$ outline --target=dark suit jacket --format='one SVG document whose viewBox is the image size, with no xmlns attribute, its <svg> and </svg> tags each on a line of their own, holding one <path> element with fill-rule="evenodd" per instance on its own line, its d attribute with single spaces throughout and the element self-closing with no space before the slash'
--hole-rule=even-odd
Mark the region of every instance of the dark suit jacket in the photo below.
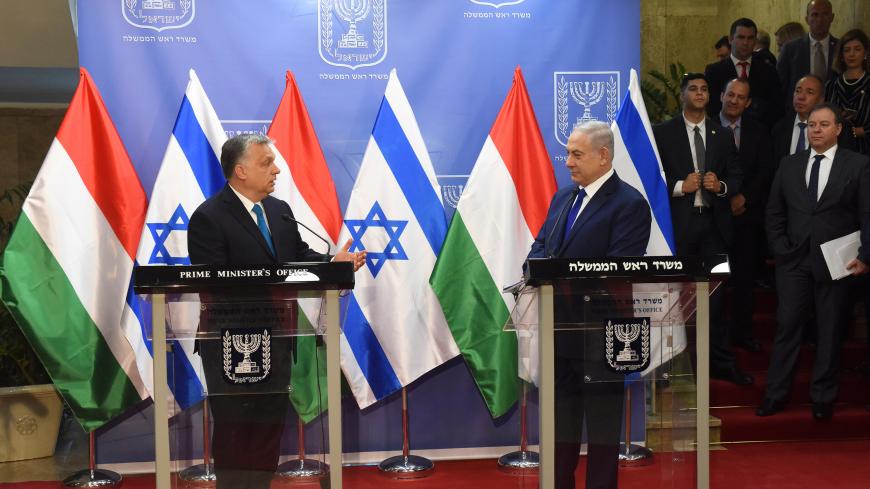
<svg viewBox="0 0 870 489">
<path fill-rule="evenodd" d="M 594 195 L 578 218 L 566 239 L 562 236 L 569 209 L 573 201 L 575 185 L 564 187 L 557 192 L 551 201 L 546 220 L 532 246 L 528 258 L 567 257 L 641 256 L 645 254 L 650 234 L 651 212 L 648 203 L 638 191 L 623 181 L 614 173 Z"/>
<path fill-rule="evenodd" d="M 287 202 L 268 196 L 262 201 L 277 256 L 272 254 L 252 217 L 228 185 L 219 192 L 201 204 L 191 217 L 188 229 L 188 247 L 192 264 L 239 264 L 244 265 L 267 264 L 298 261 L 324 261 L 328 256 L 313 251 L 301 238 L 296 223 L 283 220 L 282 215 L 294 216 Z"/>
<path fill-rule="evenodd" d="M 804 76 L 810 73 L 810 42 L 809 33 L 782 46 L 777 63 L 777 70 L 784 92 L 784 102 L 791 108 L 791 98 L 798 80 Z M 831 65 L 835 55 L 835 47 L 838 39 L 830 35 L 829 41 L 827 75 L 826 79 L 831 77 Z"/>
<path fill-rule="evenodd" d="M 781 117 L 784 109 L 781 86 L 775 68 L 765 63 L 754 60 L 749 68 L 749 79 L 752 102 L 746 113 L 769 127 Z M 709 116 L 717 120 L 722 107 L 720 96 L 726 85 L 729 81 L 737 77 L 737 71 L 730 57 L 706 66 L 705 75 L 709 84 L 710 100 L 707 110 Z"/>
<path fill-rule="evenodd" d="M 781 119 L 774 125 L 771 131 L 771 139 L 773 155 L 773 165 L 771 175 L 775 174 L 783 159 L 790 154 L 795 116 L 793 112 Z M 851 127 L 845 123 L 838 140 L 838 147 L 845 149 L 850 149 L 854 150 L 851 134 Z M 809 142 L 809 128 L 807 128 L 807 142 Z"/>
<path fill-rule="evenodd" d="M 757 60 L 776 68 L 777 58 L 768 48 L 764 48 L 757 51 L 754 51 L 752 55 L 753 61 Z"/>
<path fill-rule="evenodd" d="M 862 233 L 859 258 L 866 263 L 870 263 L 870 182 L 870 158 L 847 149 L 838 149 L 834 158 L 829 179 L 818 202 L 814 202 L 808 191 L 805 176 L 811 150 L 799 152 L 784 159 L 773 181 L 766 216 L 768 241 L 779 268 L 797 265 L 809 253 L 811 257 L 813 274 L 817 281 L 831 280 L 820 249 L 821 244 L 861 229 Z"/>
<path fill-rule="evenodd" d="M 562 258 L 581 257 L 592 257 L 641 256 L 645 254 L 651 230 L 651 213 L 648 203 L 638 191 L 623 181 L 614 173 L 593 196 L 577 219 L 567 237 L 563 237 L 566 218 L 573 200 L 575 185 L 562 188 L 554 196 L 549 207 L 547 217 L 534 242 L 528 257 L 535 258 L 558 257 Z M 603 359 L 604 347 L 603 333 L 599 330 L 587 330 L 582 336 L 566 331 L 557 332 L 556 343 L 556 356 L 570 358 L 584 358 L 588 360 L 586 375 L 594 379 L 623 380 L 624 375 L 612 373 L 605 368 Z M 582 288 L 595 286 L 585 283 L 560 284 L 568 288 L 558 293 L 554 311 L 557 322 L 575 322 L 584 317 L 582 302 L 568 301 L 563 299 L 579 296 Z M 628 291 L 610 291 L 610 293 L 632 293 Z"/>
<path fill-rule="evenodd" d="M 684 118 L 681 114 L 654 127 L 653 132 L 666 176 L 667 190 L 670 196 L 672 223 L 678 248 L 688 233 L 690 222 L 690 213 L 694 211 L 694 193 L 673 198 L 673 191 L 677 181 L 685 179 L 688 174 L 694 171 L 693 160 Z M 738 155 L 731 133 L 708 117 L 705 124 L 706 130 L 706 170 L 714 172 L 720 180 L 726 184 L 727 193 L 720 197 L 703 189 L 710 203 L 716 225 L 724 242 L 729 246 L 732 241 L 732 219 L 729 198 L 741 191 L 742 171 L 738 162 Z"/>
<path fill-rule="evenodd" d="M 740 191 L 746 199 L 746 212 L 744 216 L 763 221 L 768 191 L 774 173 L 771 140 L 767 127 L 748 116 L 744 115 L 741 120 L 740 134 L 741 138 L 738 153 L 738 161 L 743 174 L 743 180 Z"/>
</svg>

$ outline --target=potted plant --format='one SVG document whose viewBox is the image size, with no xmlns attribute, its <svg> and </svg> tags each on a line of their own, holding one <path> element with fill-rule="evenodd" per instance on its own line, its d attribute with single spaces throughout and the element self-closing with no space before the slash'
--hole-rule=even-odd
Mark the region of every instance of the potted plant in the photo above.
<svg viewBox="0 0 870 489">
<path fill-rule="evenodd" d="M 5 305 L 0 305 L 0 462 L 51 456 L 56 445 L 62 413 L 62 402 L 36 355 Z M 0 253 L 4 249 L 13 228 L 14 218 L 7 218 L 11 213 L 16 216 L 32 182 L 26 182 L 0 192 Z"/>
</svg>

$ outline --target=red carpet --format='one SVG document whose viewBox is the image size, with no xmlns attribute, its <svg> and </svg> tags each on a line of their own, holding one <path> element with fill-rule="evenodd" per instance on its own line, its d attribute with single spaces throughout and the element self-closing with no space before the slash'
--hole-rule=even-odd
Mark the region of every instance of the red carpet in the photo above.
<svg viewBox="0 0 870 489">
<path fill-rule="evenodd" d="M 870 485 L 870 441 L 843 441 L 839 442 L 807 442 L 728 445 L 728 450 L 711 452 L 711 488 L 716 489 L 748 488 L 763 489 L 805 489 L 812 488 L 867 489 Z M 480 489 L 537 488 L 537 476 L 515 477 L 498 472 L 494 460 L 462 461 L 437 462 L 435 474 L 425 479 L 399 481 L 382 477 L 374 467 L 354 467 L 344 469 L 345 489 Z M 694 463 L 684 461 L 693 459 L 692 454 L 676 453 L 658 453 L 652 466 L 620 470 L 620 489 L 666 489 L 694 487 Z M 127 476 L 122 484 L 123 489 L 149 489 L 154 487 L 153 476 Z M 33 483 L 0 484 L 0 488 L 33 489 L 62 489 L 60 482 L 31 482 Z M 300 489 L 314 488 L 318 485 L 292 485 Z M 273 489 L 286 486 L 273 483 Z"/>
<path fill-rule="evenodd" d="M 776 328 L 776 294 L 774 289 L 756 289 L 757 304 L 754 319 L 754 333 L 765 348 L 759 354 L 737 350 L 737 363 L 740 368 L 754 374 L 756 381 L 754 386 L 737 386 L 727 382 L 711 381 L 711 414 L 722 420 L 721 437 L 722 442 L 797 440 L 837 440 L 870 438 L 870 412 L 865 407 L 870 401 L 870 379 L 856 372 L 855 369 L 867 356 L 865 339 L 853 339 L 846 342 L 841 351 L 840 392 L 832 419 L 820 423 L 812 419 L 810 409 L 809 386 L 815 351 L 805 345 L 801 350 L 790 399 L 786 410 L 773 416 L 762 418 L 755 416 L 755 409 L 763 400 L 772 343 Z M 870 488 L 870 479 L 865 487 Z"/>
</svg>

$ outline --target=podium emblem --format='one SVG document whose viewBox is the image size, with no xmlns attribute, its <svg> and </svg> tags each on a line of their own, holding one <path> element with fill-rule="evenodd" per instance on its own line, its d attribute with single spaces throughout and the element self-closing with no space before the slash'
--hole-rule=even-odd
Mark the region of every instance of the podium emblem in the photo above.
<svg viewBox="0 0 870 489">
<path fill-rule="evenodd" d="M 231 384 L 255 384 L 265 382 L 269 377 L 271 369 L 271 331 L 267 328 L 233 328 L 231 329 L 222 329 L 223 371 L 224 380 Z"/>
<path fill-rule="evenodd" d="M 614 318 L 606 320 L 604 329 L 605 341 L 605 356 L 609 368 L 614 372 L 627 374 L 646 369 L 650 363 L 650 318 L 645 317 L 641 318 Z"/>
</svg>

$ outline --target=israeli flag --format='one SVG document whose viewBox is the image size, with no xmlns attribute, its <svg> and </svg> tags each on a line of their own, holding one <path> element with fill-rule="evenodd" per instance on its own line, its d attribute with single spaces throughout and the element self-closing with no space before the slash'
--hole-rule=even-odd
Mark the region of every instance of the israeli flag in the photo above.
<svg viewBox="0 0 870 489">
<path fill-rule="evenodd" d="M 203 201 L 220 190 L 225 183 L 218 156 L 227 136 L 194 70 L 190 69 L 188 83 L 175 124 L 154 185 L 137 254 L 137 265 L 189 265 L 190 261 L 187 245 L 187 230 L 190 216 Z M 200 305 L 195 294 L 170 304 L 167 317 L 176 338 L 171 351 L 167 352 L 168 383 L 177 404 L 184 410 L 203 398 L 205 385 L 200 356 L 193 352 Z M 133 294 L 131 308 L 136 314 L 135 320 L 125 321 L 125 334 L 136 352 L 136 361 L 139 372 L 153 396 L 152 364 L 153 350 L 145 331 L 147 317 L 143 305 L 137 304 Z"/>
<path fill-rule="evenodd" d="M 368 250 L 366 265 L 357 272 L 354 291 L 346 299 L 341 348 L 342 368 L 360 407 L 364 408 L 409 384 L 427 372 L 459 354 L 437 298 L 429 284 L 429 278 L 446 235 L 447 224 L 439 187 L 431 161 L 409 102 L 393 69 L 348 203 L 339 243 L 352 239 L 351 251 Z"/>
<path fill-rule="evenodd" d="M 649 203 L 652 220 L 650 237 L 646 252 L 649 256 L 673 256 L 675 248 L 669 205 L 669 196 L 664 172 L 654 139 L 652 129 L 641 93 L 637 73 L 631 69 L 629 88 L 611 128 L 614 135 L 614 151 L 613 166 L 619 177 L 639 191 Z M 684 350 L 687 344 L 685 328 L 681 326 L 669 327 L 658 325 L 679 298 L 679 293 L 669 293 L 657 284 L 635 284 L 632 289 L 636 297 L 661 299 L 664 305 L 663 311 L 657 318 L 655 314 L 644 313 L 639 316 L 652 316 L 653 325 L 651 337 L 651 363 L 644 373 L 648 373 Z M 684 318 L 668 318 L 680 320 Z"/>
</svg>

